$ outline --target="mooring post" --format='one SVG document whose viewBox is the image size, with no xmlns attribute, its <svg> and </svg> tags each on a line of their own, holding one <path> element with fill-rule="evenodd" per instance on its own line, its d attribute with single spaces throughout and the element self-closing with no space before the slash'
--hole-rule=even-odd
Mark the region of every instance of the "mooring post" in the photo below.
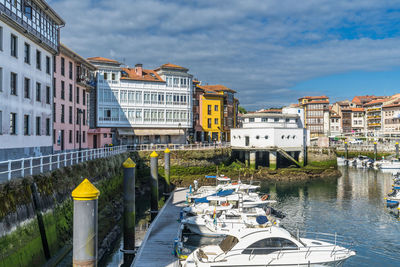
<svg viewBox="0 0 400 267">
<path fill-rule="evenodd" d="M 153 221 L 157 215 L 158 209 L 158 154 L 154 151 L 153 151 L 150 156 L 150 160 L 151 178 L 151 221 Z"/>
<path fill-rule="evenodd" d="M 135 241 L 135 220 L 136 216 L 135 201 L 135 176 L 136 164 L 129 157 L 123 164 L 123 187 L 124 209 L 123 234 L 123 243 L 124 241 L 123 249 L 124 257 L 123 266 L 130 266 L 132 262 L 134 257 Z"/>
<path fill-rule="evenodd" d="M 165 180 L 166 184 L 165 193 L 170 193 L 171 188 L 170 177 L 170 151 L 167 146 L 164 152 L 164 159 L 165 175 Z"/>
<path fill-rule="evenodd" d="M 374 142 L 374 159 L 376 162 L 377 158 L 377 142 Z"/>
<path fill-rule="evenodd" d="M 348 146 L 347 142 L 344 143 L 345 149 L 345 158 L 348 159 Z"/>
<path fill-rule="evenodd" d="M 98 242 L 98 199 L 100 192 L 87 178 L 82 183 L 72 191 L 72 196 L 74 201 L 73 226 L 73 267 L 93 267 L 97 266 L 98 248 L 97 246 Z"/>
<path fill-rule="evenodd" d="M 397 141 L 395 144 L 396 156 L 396 158 L 399 158 L 399 144 Z"/>
<path fill-rule="evenodd" d="M 49 260 L 51 256 L 50 253 L 49 247 L 46 234 L 45 227 L 42 215 L 41 210 L 39 199 L 39 195 L 36 183 L 34 182 L 35 183 L 31 184 L 31 188 L 33 200 L 34 209 L 37 217 L 38 225 L 42 243 L 43 250 L 46 260 Z"/>
</svg>

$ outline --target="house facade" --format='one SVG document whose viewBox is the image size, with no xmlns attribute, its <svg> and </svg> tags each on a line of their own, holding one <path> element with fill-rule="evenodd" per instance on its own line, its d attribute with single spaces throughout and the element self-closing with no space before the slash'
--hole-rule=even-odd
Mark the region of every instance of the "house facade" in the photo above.
<svg viewBox="0 0 400 267">
<path fill-rule="evenodd" d="M 310 137 L 313 138 L 313 137 L 326 136 L 329 131 L 329 98 L 326 96 L 307 96 L 299 99 L 299 106 L 304 107 L 305 117 L 305 126 L 310 132 Z"/>
<path fill-rule="evenodd" d="M 96 78 L 97 82 L 96 95 L 96 128 L 112 128 L 116 130 L 117 138 L 121 144 L 180 143 L 187 143 L 189 129 L 192 128 L 192 96 L 193 92 L 192 75 L 188 73 L 188 69 L 174 64 L 165 64 L 154 70 L 144 69 L 140 63 L 133 68 L 123 67 L 118 61 L 98 57 L 87 59 L 98 68 Z"/>
<path fill-rule="evenodd" d="M 54 59 L 54 76 L 53 85 L 54 91 L 53 120 L 54 124 L 53 131 L 53 143 L 54 151 L 70 151 L 89 148 L 88 142 L 90 90 L 94 90 L 94 75 L 95 67 L 63 44 L 60 45 L 60 53 Z"/>
<path fill-rule="evenodd" d="M 65 24 L 61 18 L 46 2 L 33 0 L 29 1 L 16 0 L 14 1 L 0 0 L 0 126 L 0 160 L 36 156 L 52 153 L 52 134 L 53 130 L 52 121 L 52 110 L 53 96 L 52 92 L 53 72 L 52 58 L 58 52 L 60 27 Z"/>
</svg>

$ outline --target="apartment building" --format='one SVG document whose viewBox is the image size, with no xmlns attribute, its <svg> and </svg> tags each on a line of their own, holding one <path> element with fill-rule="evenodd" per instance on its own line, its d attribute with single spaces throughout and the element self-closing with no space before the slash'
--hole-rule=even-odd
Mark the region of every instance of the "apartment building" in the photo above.
<svg viewBox="0 0 400 267">
<path fill-rule="evenodd" d="M 384 105 L 382 107 L 382 113 L 383 129 L 383 133 L 391 135 L 391 134 L 395 134 L 399 135 L 400 133 L 400 102 L 398 101 L 393 102 L 395 103 Z"/>
<path fill-rule="evenodd" d="M 300 106 L 304 108 L 305 116 L 305 126 L 310 132 L 310 138 L 321 136 L 326 136 L 329 131 L 329 98 L 326 96 L 307 96 L 298 99 Z"/>
<path fill-rule="evenodd" d="M 98 68 L 96 78 L 97 82 L 96 95 L 96 127 L 115 128 L 120 144 L 179 143 L 187 143 L 189 129 L 192 128 L 192 99 L 193 91 L 192 80 L 193 76 L 188 73 L 188 69 L 174 64 L 167 63 L 154 70 L 144 69 L 141 64 L 136 64 L 134 68 L 124 67 L 117 61 L 100 57 L 94 57 L 87 60 Z"/>
<path fill-rule="evenodd" d="M 351 129 L 352 133 L 364 133 L 366 129 L 365 111 L 364 108 L 358 107 L 354 107 L 356 108 L 351 108 Z"/>
<path fill-rule="evenodd" d="M 341 116 L 334 111 L 332 109 L 330 112 L 330 132 L 329 136 L 334 136 L 341 135 L 342 133 L 342 129 Z"/>
<path fill-rule="evenodd" d="M 352 131 L 352 111 L 351 109 L 356 106 L 356 105 L 349 101 L 350 100 L 345 100 L 343 101 L 339 101 L 333 104 L 332 106 L 332 110 L 341 117 L 341 132 L 346 134 L 347 133 L 351 133 Z"/>
<path fill-rule="evenodd" d="M 53 87 L 54 91 L 53 120 L 54 125 L 53 134 L 53 143 L 54 151 L 69 151 L 89 148 L 88 136 L 89 126 L 89 95 L 91 90 L 94 90 L 94 75 L 95 67 L 76 53 L 61 43 L 60 52 L 54 59 L 54 74 Z"/>
<path fill-rule="evenodd" d="M 52 110 L 53 96 L 51 88 L 53 79 L 52 58 L 58 52 L 60 27 L 65 24 L 61 17 L 44 1 L 38 0 L 23 1 L 19 0 L 12 1 L 8 0 L 0 0 L 0 126 L 0 160 L 35 156 L 52 153 Z"/>
</svg>

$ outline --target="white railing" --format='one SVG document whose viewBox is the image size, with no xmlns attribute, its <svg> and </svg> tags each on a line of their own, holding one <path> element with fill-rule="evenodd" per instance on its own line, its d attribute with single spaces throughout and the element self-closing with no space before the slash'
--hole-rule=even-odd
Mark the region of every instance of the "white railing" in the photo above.
<svg viewBox="0 0 400 267">
<path fill-rule="evenodd" d="M 230 143 L 199 143 L 197 144 L 142 144 L 138 144 L 128 145 L 128 150 L 131 151 L 154 151 L 152 150 L 160 151 L 164 150 L 168 147 L 171 150 L 202 150 L 209 149 L 226 148 L 230 147 Z"/>
<path fill-rule="evenodd" d="M 23 177 L 27 175 L 32 175 L 54 170 L 62 167 L 74 165 L 85 161 L 112 156 L 118 154 L 123 153 L 128 151 L 128 147 L 124 144 L 123 146 L 107 147 L 95 149 L 90 149 L 78 151 L 64 152 L 49 155 L 19 159 L 4 161 L 0 162 L 0 182 L 3 182 L 7 180 L 11 180 L 12 178 Z"/>
<path fill-rule="evenodd" d="M 95 149 L 89 149 L 80 151 L 62 152 L 49 155 L 4 161 L 0 162 L 0 183 L 15 178 L 24 177 L 28 175 L 33 175 L 57 169 L 62 167 L 74 165 L 85 161 L 112 156 L 126 152 L 135 151 L 142 151 L 165 150 L 167 147 L 171 150 L 199 150 L 223 148 L 231 147 L 229 143 L 205 143 L 203 144 L 153 144 L 131 145 L 124 145 L 111 147 L 107 147 Z"/>
</svg>

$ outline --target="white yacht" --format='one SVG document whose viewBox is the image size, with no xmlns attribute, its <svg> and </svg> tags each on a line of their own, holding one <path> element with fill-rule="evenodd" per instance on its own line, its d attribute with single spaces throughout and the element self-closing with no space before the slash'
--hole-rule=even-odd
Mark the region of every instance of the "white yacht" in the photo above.
<svg viewBox="0 0 400 267">
<path fill-rule="evenodd" d="M 336 234 L 332 244 L 327 242 L 314 239 L 302 238 L 298 238 L 292 235 L 285 229 L 273 226 L 260 229 L 254 228 L 239 229 L 235 231 L 230 231 L 224 240 L 218 245 L 212 245 L 199 248 L 192 252 L 183 264 L 184 267 L 239 266 L 286 266 L 341 266 L 346 260 L 357 253 L 340 245 L 336 241 Z"/>
<path fill-rule="evenodd" d="M 340 166 L 344 166 L 348 165 L 348 161 L 345 157 L 341 156 L 343 157 L 337 157 L 337 165 Z"/>
<path fill-rule="evenodd" d="M 197 216 L 188 217 L 181 222 L 187 226 L 189 230 L 193 233 L 206 236 L 216 236 L 225 235 L 232 230 L 242 228 L 263 228 L 275 225 L 279 225 L 279 221 L 275 216 L 284 217 L 281 213 L 271 208 L 267 208 L 267 212 L 260 208 L 254 208 L 250 209 L 244 209 L 241 213 L 238 209 L 228 210 L 221 212 L 215 211 L 215 215 L 211 214 L 205 214 Z"/>
<path fill-rule="evenodd" d="M 379 163 L 378 167 L 381 169 L 400 169 L 400 160 L 398 159 L 393 159 L 389 161 L 383 161 L 380 163 Z"/>
</svg>

